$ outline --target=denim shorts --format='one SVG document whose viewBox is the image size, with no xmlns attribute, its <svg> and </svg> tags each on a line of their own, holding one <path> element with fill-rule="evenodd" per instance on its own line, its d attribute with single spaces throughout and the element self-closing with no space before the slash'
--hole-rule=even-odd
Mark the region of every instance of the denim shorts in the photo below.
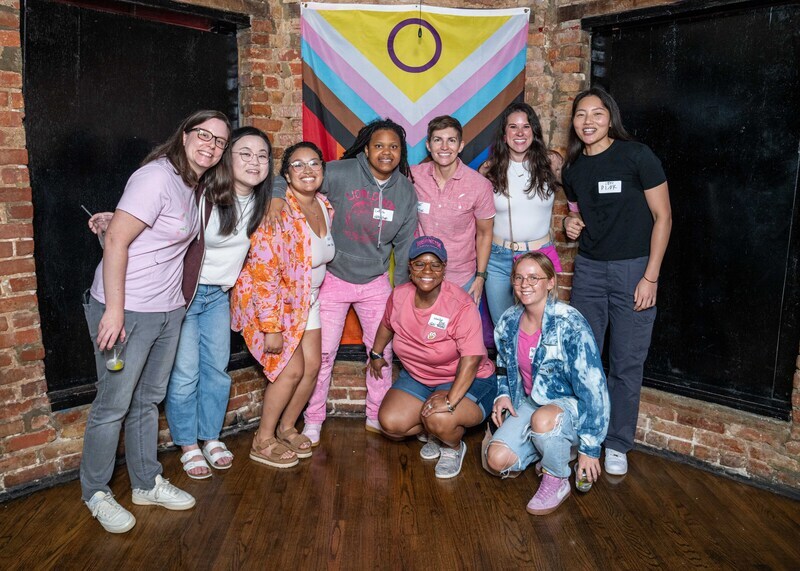
<svg viewBox="0 0 800 571">
<path fill-rule="evenodd" d="M 497 377 L 493 373 L 490 377 L 482 378 L 475 378 L 473 382 L 465 396 L 478 405 L 483 415 L 482 422 L 486 419 L 492 408 L 497 391 Z M 435 391 L 448 391 L 452 386 L 453 382 L 432 386 L 426 385 L 412 378 L 405 369 L 401 369 L 398 378 L 393 384 L 391 388 L 403 391 L 417 398 L 424 403 Z"/>
</svg>

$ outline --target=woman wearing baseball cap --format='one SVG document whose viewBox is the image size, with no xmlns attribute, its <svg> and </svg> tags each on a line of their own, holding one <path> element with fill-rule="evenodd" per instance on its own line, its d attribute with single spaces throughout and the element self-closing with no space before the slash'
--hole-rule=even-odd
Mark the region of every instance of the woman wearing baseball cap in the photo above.
<svg viewBox="0 0 800 571">
<path fill-rule="evenodd" d="M 424 432 L 428 433 L 428 441 L 421 451 L 423 459 L 439 459 L 434 473 L 439 478 L 452 478 L 460 473 L 466 446 L 462 439 L 465 429 L 482 423 L 491 411 L 497 388 L 494 365 L 488 358 L 483 341 L 480 315 L 470 296 L 459 287 L 445 280 L 447 253 L 441 240 L 432 236 L 422 236 L 415 239 L 409 250 L 409 270 L 411 282 L 396 287 L 389 299 L 371 351 L 368 374 L 379 376 L 387 363 L 382 352 L 390 340 L 404 368 L 387 394 L 379 410 L 379 421 L 387 438 L 398 440 Z"/>
</svg>

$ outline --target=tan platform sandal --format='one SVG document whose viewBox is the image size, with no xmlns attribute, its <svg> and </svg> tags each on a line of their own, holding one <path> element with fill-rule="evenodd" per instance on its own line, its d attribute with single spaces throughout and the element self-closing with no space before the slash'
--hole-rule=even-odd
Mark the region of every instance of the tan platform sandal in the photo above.
<svg viewBox="0 0 800 571">
<path fill-rule="evenodd" d="M 257 434 L 253 440 L 253 442 L 249 456 L 251 460 L 276 468 L 289 468 L 297 465 L 299 461 L 296 454 L 276 438 L 274 437 L 261 441 L 258 440 Z M 282 457 L 288 452 L 292 454 L 287 458 Z"/>
<path fill-rule="evenodd" d="M 298 432 L 295 427 L 292 427 L 282 433 L 279 427 L 276 431 L 277 438 L 291 450 L 296 454 L 298 458 L 308 458 L 312 456 L 312 441 L 306 436 Z M 305 447 L 301 446 L 306 443 L 309 444 Z"/>
</svg>

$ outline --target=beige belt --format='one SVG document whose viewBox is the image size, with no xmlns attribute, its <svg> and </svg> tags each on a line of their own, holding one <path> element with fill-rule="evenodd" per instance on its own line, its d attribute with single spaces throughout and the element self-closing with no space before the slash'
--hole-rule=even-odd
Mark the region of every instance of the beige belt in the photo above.
<svg viewBox="0 0 800 571">
<path fill-rule="evenodd" d="M 515 242 L 502 239 L 494 234 L 493 239 L 493 243 L 504 248 L 514 251 L 526 251 L 535 250 L 552 241 L 549 234 L 536 240 L 525 242 Z"/>
</svg>

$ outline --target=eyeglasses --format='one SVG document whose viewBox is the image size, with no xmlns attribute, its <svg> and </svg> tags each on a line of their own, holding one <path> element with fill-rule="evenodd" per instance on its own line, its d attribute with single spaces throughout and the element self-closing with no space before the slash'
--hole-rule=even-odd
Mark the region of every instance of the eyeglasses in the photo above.
<svg viewBox="0 0 800 571">
<path fill-rule="evenodd" d="M 443 270 L 446 264 L 437 261 L 431 262 L 415 261 L 410 263 L 411 266 L 415 271 L 420 272 L 424 270 L 427 265 L 430 269 L 435 272 L 439 272 Z"/>
<path fill-rule="evenodd" d="M 187 133 L 192 132 L 196 132 L 198 137 L 201 141 L 208 142 L 213 140 L 216 147 L 224 150 L 228 147 L 228 142 L 226 138 L 216 136 L 212 133 L 204 129 L 200 128 L 192 128 L 187 131 Z"/>
<path fill-rule="evenodd" d="M 312 159 L 306 162 L 300 160 L 292 161 L 289 165 L 294 172 L 299 173 L 303 172 L 307 166 L 311 171 L 319 171 L 322 167 L 322 162 L 317 159 Z"/>
<path fill-rule="evenodd" d="M 512 275 L 512 281 L 514 285 L 519 286 L 523 285 L 525 283 L 532 286 L 537 284 L 541 280 L 545 280 L 549 278 L 545 277 L 540 277 L 535 275 L 531 275 L 525 276 L 518 274 Z"/>
<path fill-rule="evenodd" d="M 234 154 L 238 154 L 243 162 L 248 163 L 252 160 L 255 155 L 258 164 L 268 164 L 270 160 L 270 156 L 265 153 L 254 155 L 253 153 L 246 151 L 239 151 Z"/>
</svg>

